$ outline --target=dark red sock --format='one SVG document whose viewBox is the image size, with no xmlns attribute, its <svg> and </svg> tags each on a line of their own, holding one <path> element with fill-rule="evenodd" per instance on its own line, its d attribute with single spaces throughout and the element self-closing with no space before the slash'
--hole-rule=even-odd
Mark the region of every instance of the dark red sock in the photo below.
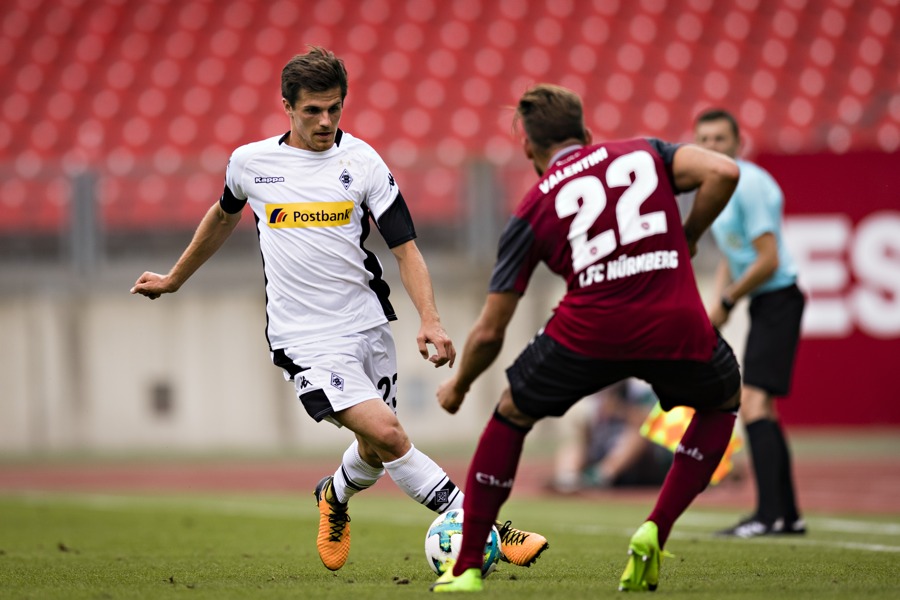
<svg viewBox="0 0 900 600">
<path fill-rule="evenodd" d="M 463 538 L 460 553 L 453 573 L 458 576 L 468 568 L 482 568 L 485 542 L 503 504 L 510 495 L 525 437 L 529 430 L 521 428 L 494 413 L 483 432 L 469 468 L 467 477 L 463 504 L 464 514 Z"/>
<path fill-rule="evenodd" d="M 697 411 L 694 416 L 681 441 L 661 490 L 656 504 L 648 519 L 658 526 L 660 548 L 664 546 L 675 522 L 688 507 L 698 494 L 706 488 L 726 449 L 732 433 L 736 416 L 732 413 L 713 411 Z"/>
</svg>

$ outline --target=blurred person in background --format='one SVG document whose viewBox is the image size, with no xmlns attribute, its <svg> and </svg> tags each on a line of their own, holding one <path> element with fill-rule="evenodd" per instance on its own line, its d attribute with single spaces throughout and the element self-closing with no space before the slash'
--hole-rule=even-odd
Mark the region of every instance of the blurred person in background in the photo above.
<svg viewBox="0 0 900 600">
<path fill-rule="evenodd" d="M 782 229 L 784 199 L 782 191 L 770 174 L 756 164 L 738 158 L 741 141 L 737 120 L 728 111 L 713 109 L 700 113 L 695 122 L 695 140 L 697 144 L 736 159 L 741 171 L 740 181 L 729 203 L 711 226 L 711 231 L 723 256 L 716 271 L 714 304 L 708 310 L 713 327 L 722 328 L 739 299 L 749 298 L 750 324 L 742 366 L 743 378 L 740 413 L 750 448 L 757 494 L 755 513 L 719 534 L 746 538 L 769 534 L 805 534 L 806 527 L 797 507 L 789 447 L 775 407 L 774 398 L 787 395 L 790 389 L 805 300 L 797 284 L 797 268 L 784 243 Z"/>
<path fill-rule="evenodd" d="M 282 70 L 281 89 L 289 132 L 237 148 L 229 159 L 223 196 L 206 213 L 185 252 L 166 275 L 143 272 L 130 292 L 153 299 L 179 290 L 189 277 L 221 247 L 239 221 L 248 202 L 255 218 L 265 274 L 267 337 L 273 362 L 294 385 L 300 402 L 313 419 L 349 428 L 356 438 L 344 453 L 337 471 L 319 481 L 314 493 L 320 513 L 317 547 L 322 562 L 330 571 L 342 568 L 350 549 L 349 498 L 375 484 L 386 472 L 407 495 L 438 514 L 462 505 L 464 495 L 438 464 L 413 446 L 396 416 L 397 354 L 388 322 L 396 319 L 379 259 L 363 246 L 370 232 L 370 216 L 397 261 L 402 282 L 422 322 L 417 336 L 418 352 L 437 367 L 453 364 L 456 352 L 440 321 L 426 264 L 414 241 L 417 235 L 402 194 L 384 161 L 368 144 L 339 129 L 348 83 L 344 63 L 328 50 L 316 47 L 291 59 Z M 546 545 L 544 537 L 513 529 L 508 521 L 502 528 L 503 552 L 515 564 L 529 564 Z M 429 357 L 429 343 L 436 351 Z"/>
<path fill-rule="evenodd" d="M 672 452 L 641 435 L 641 427 L 657 401 L 650 387 L 640 380 L 630 379 L 615 384 L 587 397 L 573 406 L 560 421 L 563 428 L 562 441 L 554 459 L 554 479 L 549 483 L 552 490 L 566 495 L 584 489 L 600 489 L 618 487 L 657 486 L 662 484 L 672 461 Z"/>
<path fill-rule="evenodd" d="M 637 377 L 651 384 L 664 410 L 682 404 L 696 409 L 652 512 L 630 540 L 628 562 L 618 584 L 621 590 L 644 591 L 657 589 L 662 552 L 674 523 L 709 482 L 729 443 L 740 398 L 740 372 L 731 348 L 711 326 L 698 291 L 691 262 L 699 238 L 725 206 L 736 185 L 740 171 L 732 159 L 692 144 L 677 145 L 646 138 L 594 143 L 585 126 L 580 96 L 560 86 L 541 84 L 528 89 L 518 101 L 514 121 L 524 129 L 523 149 L 540 178 L 519 204 L 503 232 L 484 308 L 468 336 L 456 375 L 437 389 L 438 403 L 450 413 L 457 413 L 474 381 L 489 367 L 502 349 L 505 333 L 536 266 L 541 262 L 567 282 L 567 291 L 551 317 L 506 372 L 509 383 L 481 436 L 467 473 L 463 543 L 457 562 L 432 585 L 433 592 L 465 592 L 482 590 L 481 566 L 484 542 L 500 509 L 511 494 L 526 435 L 540 418 L 562 415 L 579 400 L 626 378 Z M 675 193 L 697 189 L 696 199 L 683 224 L 680 218 Z"/>
</svg>

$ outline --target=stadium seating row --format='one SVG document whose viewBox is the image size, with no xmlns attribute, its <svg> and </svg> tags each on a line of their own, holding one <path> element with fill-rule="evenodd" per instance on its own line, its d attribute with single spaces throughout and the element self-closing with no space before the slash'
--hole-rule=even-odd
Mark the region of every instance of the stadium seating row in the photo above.
<svg viewBox="0 0 900 600">
<path fill-rule="evenodd" d="M 427 195 L 427 200 L 409 195 L 419 219 L 459 219 L 465 217 L 459 198 L 461 165 L 481 157 L 503 168 L 520 162 L 516 139 L 510 134 L 510 106 L 529 83 L 552 80 L 588 97 L 587 120 L 598 137 L 646 135 L 687 140 L 693 114 L 714 104 L 732 109 L 743 123 L 748 153 L 872 150 L 895 152 L 900 148 L 900 5 L 897 0 L 733 0 L 593 0 L 451 0 L 206 1 L 202 0 L 9 0 L 0 11 L 0 75 L 7 90 L 0 105 L 0 165 L 12 176 L 0 185 L 0 204 L 9 211 L 0 229 L 58 227 L 66 218 L 66 173 L 89 165 L 102 175 L 102 214 L 107 226 L 121 228 L 192 226 L 219 191 L 226 157 L 236 145 L 283 132 L 287 122 L 280 108 L 279 73 L 286 59 L 311 44 L 328 46 L 344 58 L 351 80 L 343 126 L 373 144 L 395 170 L 409 172 L 409 186 Z"/>
</svg>

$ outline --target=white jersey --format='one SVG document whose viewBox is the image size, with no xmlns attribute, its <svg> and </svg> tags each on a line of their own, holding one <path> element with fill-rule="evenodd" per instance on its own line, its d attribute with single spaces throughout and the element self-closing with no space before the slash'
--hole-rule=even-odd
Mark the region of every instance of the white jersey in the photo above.
<svg viewBox="0 0 900 600">
<path fill-rule="evenodd" d="M 227 168 L 225 189 L 220 204 L 227 213 L 239 212 L 248 201 L 256 221 L 266 280 L 267 333 L 270 349 L 281 349 L 366 330 L 396 318 L 387 298 L 390 289 L 383 280 L 381 262 L 362 246 L 370 231 L 369 218 L 370 213 L 390 248 L 415 238 L 415 232 L 404 201 L 393 178 L 380 156 L 367 144 L 338 129 L 335 145 L 324 153 L 299 149 L 286 144 L 287 134 L 244 145 L 233 152 Z"/>
</svg>

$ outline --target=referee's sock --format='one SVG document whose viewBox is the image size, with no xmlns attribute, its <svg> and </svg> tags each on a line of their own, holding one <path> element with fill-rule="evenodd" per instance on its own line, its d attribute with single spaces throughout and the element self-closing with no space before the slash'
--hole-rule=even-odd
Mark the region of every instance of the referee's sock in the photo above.
<svg viewBox="0 0 900 600">
<path fill-rule="evenodd" d="M 778 443 L 779 461 L 782 466 L 780 475 L 779 484 L 780 495 L 782 502 L 780 514 L 785 520 L 785 526 L 788 526 L 800 518 L 795 495 L 791 454 L 789 448 L 783 429 L 779 422 L 775 422 L 776 435 Z"/>
<path fill-rule="evenodd" d="M 752 460 L 757 493 L 757 504 L 755 518 L 770 526 L 780 517 L 784 517 L 782 503 L 782 490 L 781 483 L 786 469 L 783 443 L 783 438 L 776 422 L 765 418 L 746 424 L 746 429 Z"/>
</svg>

